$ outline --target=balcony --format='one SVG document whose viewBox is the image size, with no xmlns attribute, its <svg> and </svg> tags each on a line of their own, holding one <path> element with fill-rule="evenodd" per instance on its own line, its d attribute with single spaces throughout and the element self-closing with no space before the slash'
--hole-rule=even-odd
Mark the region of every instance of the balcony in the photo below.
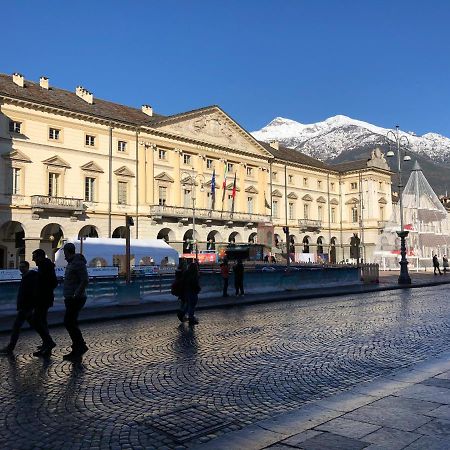
<svg viewBox="0 0 450 450">
<path fill-rule="evenodd" d="M 242 222 L 254 224 L 265 222 L 270 222 L 270 216 L 266 215 L 236 212 L 232 213 L 228 211 L 221 212 L 208 209 L 195 208 L 195 216 L 196 220 L 206 219 L 205 221 L 215 220 L 225 222 Z M 155 220 L 162 220 L 163 217 L 174 217 L 180 219 L 190 219 L 193 215 L 193 209 L 189 208 L 172 206 L 150 205 L 150 216 Z"/>
<path fill-rule="evenodd" d="M 71 198 L 35 195 L 31 197 L 31 204 L 33 212 L 34 213 L 38 214 L 42 212 L 51 210 L 54 211 L 64 211 L 71 212 L 75 215 L 80 215 L 84 212 L 83 200 Z"/>
<path fill-rule="evenodd" d="M 322 221 L 318 220 L 303 219 L 299 219 L 298 222 L 299 227 L 302 232 L 319 232 L 322 228 Z"/>
</svg>

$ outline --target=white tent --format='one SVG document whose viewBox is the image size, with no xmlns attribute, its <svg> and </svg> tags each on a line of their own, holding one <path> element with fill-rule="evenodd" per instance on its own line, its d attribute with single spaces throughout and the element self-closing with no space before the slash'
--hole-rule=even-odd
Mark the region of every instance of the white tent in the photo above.
<svg viewBox="0 0 450 450">
<path fill-rule="evenodd" d="M 124 263 L 126 251 L 125 246 L 125 239 L 121 238 L 84 238 L 82 244 L 82 252 L 87 261 L 88 266 L 92 267 L 109 266 L 120 266 Z M 130 252 L 132 265 L 138 266 L 157 265 L 178 265 L 179 253 L 169 245 L 162 239 L 130 239 Z M 63 249 L 61 248 L 55 253 L 55 263 L 56 267 L 64 267 L 66 263 L 64 256 Z M 66 241 L 75 244 L 77 254 L 81 249 L 81 243 L 79 239 L 70 239 Z"/>
</svg>

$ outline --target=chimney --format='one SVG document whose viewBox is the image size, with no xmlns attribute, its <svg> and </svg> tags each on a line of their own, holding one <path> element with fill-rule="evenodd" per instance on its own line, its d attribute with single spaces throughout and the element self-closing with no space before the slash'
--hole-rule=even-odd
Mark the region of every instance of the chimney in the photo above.
<svg viewBox="0 0 450 450">
<path fill-rule="evenodd" d="M 39 81 L 40 87 L 44 89 L 49 90 L 49 79 L 47 77 L 43 76 L 41 76 Z"/>
<path fill-rule="evenodd" d="M 153 116 L 153 108 L 151 106 L 147 105 L 142 105 L 142 109 L 141 107 L 143 113 L 151 117 Z"/>
<path fill-rule="evenodd" d="M 85 101 L 90 104 L 93 104 L 93 94 L 91 93 L 81 86 L 77 86 L 76 89 L 76 95 Z"/>
<path fill-rule="evenodd" d="M 22 75 L 18 73 L 13 73 L 12 78 L 13 76 L 13 82 L 17 85 L 21 87 L 24 87 L 24 79 L 23 75 Z"/>
<path fill-rule="evenodd" d="M 279 142 L 277 141 L 273 141 L 269 142 L 269 145 L 273 148 L 277 150 L 279 150 Z"/>
</svg>

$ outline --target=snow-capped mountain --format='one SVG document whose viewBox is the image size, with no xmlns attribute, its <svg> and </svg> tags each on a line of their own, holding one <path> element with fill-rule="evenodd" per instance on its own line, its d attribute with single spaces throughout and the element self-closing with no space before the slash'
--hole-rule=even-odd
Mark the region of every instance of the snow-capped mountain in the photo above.
<svg viewBox="0 0 450 450">
<path fill-rule="evenodd" d="M 378 146 L 385 148 L 387 143 L 386 136 L 389 130 L 366 122 L 357 120 L 342 115 L 338 115 L 321 122 L 310 124 L 304 124 L 285 118 L 277 117 L 260 130 L 252 133 L 255 138 L 266 142 L 276 140 L 287 147 L 294 148 L 306 154 L 321 160 L 332 160 L 347 152 L 356 149 L 372 149 Z M 408 148 L 410 151 L 439 163 L 450 163 L 450 138 L 434 133 L 427 133 L 422 136 L 418 136 L 411 132 L 400 131 L 401 136 L 406 136 L 410 144 Z"/>
</svg>

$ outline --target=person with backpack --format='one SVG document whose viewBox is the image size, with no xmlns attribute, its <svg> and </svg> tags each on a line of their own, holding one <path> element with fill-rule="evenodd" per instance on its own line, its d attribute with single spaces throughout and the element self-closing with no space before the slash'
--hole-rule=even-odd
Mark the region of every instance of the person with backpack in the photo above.
<svg viewBox="0 0 450 450">
<path fill-rule="evenodd" d="M 230 273 L 228 262 L 225 258 L 220 265 L 221 276 L 223 281 L 223 297 L 228 297 L 228 291 L 227 293 L 229 281 L 229 271 Z"/>
<path fill-rule="evenodd" d="M 183 275 L 182 280 L 183 295 L 186 303 L 187 308 L 187 312 L 189 325 L 193 325 L 198 324 L 198 320 L 194 314 L 196 305 L 198 301 L 198 295 L 201 289 L 199 282 L 199 273 L 198 266 L 196 262 L 192 261 Z"/>
</svg>

